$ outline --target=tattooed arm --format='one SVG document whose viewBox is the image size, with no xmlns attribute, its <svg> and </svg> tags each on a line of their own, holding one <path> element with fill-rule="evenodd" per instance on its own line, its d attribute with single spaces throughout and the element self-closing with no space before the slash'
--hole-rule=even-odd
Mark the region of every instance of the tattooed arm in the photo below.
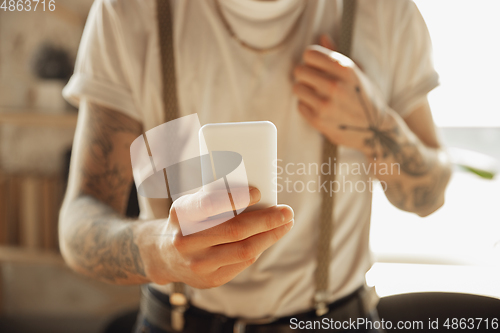
<svg viewBox="0 0 500 333">
<path fill-rule="evenodd" d="M 304 64 L 296 67 L 294 72 L 297 82 L 293 89 L 299 100 L 298 109 L 307 121 L 333 143 L 353 148 L 364 152 L 372 166 L 371 170 L 377 170 L 376 175 L 387 187 L 386 197 L 398 208 L 425 216 L 439 208 L 444 202 L 444 191 L 450 178 L 451 170 L 446 154 L 440 147 L 428 104 L 424 103 L 411 112 L 409 117 L 403 120 L 396 112 L 387 106 L 376 89 L 352 60 L 336 52 L 331 52 L 325 48 L 314 46 L 303 53 Z"/>
<path fill-rule="evenodd" d="M 444 192 L 451 175 L 451 168 L 447 155 L 441 147 L 437 137 L 429 106 L 427 101 L 414 110 L 404 120 L 391 109 L 381 110 L 374 109 L 374 116 L 383 116 L 384 120 L 367 128 L 368 137 L 365 137 L 364 150 L 368 159 L 374 165 L 375 175 L 382 183 L 387 197 L 393 205 L 403 210 L 416 213 L 421 216 L 429 215 L 444 204 Z M 345 126 L 343 130 L 360 130 Z"/>
<path fill-rule="evenodd" d="M 132 181 L 132 172 L 130 164 L 129 151 L 130 144 L 142 131 L 140 124 L 123 114 L 86 101 L 82 101 L 72 154 L 68 188 L 60 215 L 60 245 L 63 256 L 71 267 L 82 273 L 108 282 L 119 283 L 143 283 L 148 281 L 144 269 L 144 265 L 134 235 L 134 230 L 140 227 L 123 218 Z"/>
</svg>

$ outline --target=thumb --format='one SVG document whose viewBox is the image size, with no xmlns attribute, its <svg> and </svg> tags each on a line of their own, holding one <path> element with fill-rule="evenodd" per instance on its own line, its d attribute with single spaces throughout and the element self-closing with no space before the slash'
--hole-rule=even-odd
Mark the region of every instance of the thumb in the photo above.
<svg viewBox="0 0 500 333">
<path fill-rule="evenodd" d="M 336 45 L 328 34 L 322 34 L 320 37 L 320 45 L 333 51 L 337 50 L 336 49 Z"/>
</svg>

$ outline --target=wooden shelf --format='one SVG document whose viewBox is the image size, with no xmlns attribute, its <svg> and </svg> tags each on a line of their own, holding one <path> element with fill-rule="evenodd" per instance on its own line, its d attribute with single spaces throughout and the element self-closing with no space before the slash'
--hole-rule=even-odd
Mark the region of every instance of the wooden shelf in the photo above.
<svg viewBox="0 0 500 333">
<path fill-rule="evenodd" d="M 37 127 L 71 129 L 75 129 L 77 121 L 78 114 L 74 112 L 70 112 L 64 111 L 60 113 L 54 113 L 54 114 L 38 112 L 32 109 L 18 109 L 15 113 L 13 109 L 0 108 L 0 124 L 8 124 L 26 127 Z"/>
</svg>

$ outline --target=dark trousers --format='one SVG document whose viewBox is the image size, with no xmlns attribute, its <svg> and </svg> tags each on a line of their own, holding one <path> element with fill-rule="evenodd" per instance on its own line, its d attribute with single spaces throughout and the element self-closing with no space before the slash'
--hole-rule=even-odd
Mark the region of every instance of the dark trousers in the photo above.
<svg viewBox="0 0 500 333">
<path fill-rule="evenodd" d="M 163 330 L 149 323 L 140 313 L 138 319 L 134 333 L 176 333 L 173 331 L 169 331 Z M 339 331 L 345 333 L 351 332 L 366 333 L 384 333 L 386 332 L 379 329 L 370 329 L 362 328 L 364 329 L 350 330 Z M 296 329 L 295 332 L 321 333 L 330 332 L 326 329 L 320 330 L 305 330 Z M 368 317 L 367 319 L 373 322 L 378 320 L 378 315 L 375 309 Z M 206 332 L 183 331 L 182 333 L 213 333 L 208 328 Z M 220 331 L 220 333 L 232 333 L 232 331 Z M 279 333 L 279 331 L 275 332 Z"/>
<path fill-rule="evenodd" d="M 186 326 L 182 333 L 233 333 L 233 327 L 228 323 L 224 322 L 224 316 L 209 313 L 203 310 L 194 307 L 190 307 L 189 311 L 191 315 L 185 319 L 192 321 L 197 321 L 197 314 L 201 317 L 211 316 L 215 317 L 214 322 L 217 322 L 217 318 L 221 318 L 220 322 L 216 325 L 211 325 L 210 327 L 198 325 L 192 322 Z M 301 329 L 297 328 L 293 329 L 290 321 L 290 325 L 286 324 L 262 330 L 262 332 L 284 333 L 293 332 L 308 332 L 312 333 L 319 332 L 342 332 L 381 333 L 385 331 L 374 329 L 373 326 L 377 327 L 377 325 L 372 325 L 372 327 L 358 327 L 358 329 L 337 330 L 323 327 L 323 329 Z M 139 314 L 134 333 L 175 333 L 175 331 L 157 327 L 145 318 L 144 314 L 140 313 Z M 170 307 L 167 296 L 157 292 L 151 295 L 164 305 L 166 309 Z M 367 321 L 374 323 L 379 320 L 377 311 L 373 310 L 369 314 L 365 316 Z M 259 333 L 259 327 L 253 325 L 248 327 L 246 332 L 253 333 Z M 311 316 L 310 320 L 315 320 L 320 321 L 324 318 L 328 318 L 328 316 L 322 317 L 317 317 Z M 164 316 L 170 316 L 170 313 L 167 309 Z M 354 322 L 358 318 L 352 318 Z"/>
</svg>

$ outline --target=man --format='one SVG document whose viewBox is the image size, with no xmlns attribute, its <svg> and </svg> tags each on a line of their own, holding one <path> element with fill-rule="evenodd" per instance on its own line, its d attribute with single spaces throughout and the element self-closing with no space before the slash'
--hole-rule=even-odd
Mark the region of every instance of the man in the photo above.
<svg viewBox="0 0 500 333">
<path fill-rule="evenodd" d="M 444 203 L 444 191 L 450 176 L 450 166 L 438 142 L 426 95 L 439 83 L 430 58 L 431 49 L 427 29 L 415 5 L 411 1 L 359 0 L 350 60 L 331 50 L 336 47 L 327 34 L 338 40 L 342 1 L 309 0 L 244 1 L 240 0 L 170 1 L 174 15 L 174 45 L 178 94 L 181 116 L 197 112 L 202 124 L 215 122 L 271 120 L 278 128 L 279 202 L 288 204 L 240 215 L 216 227 L 188 236 L 182 236 L 176 214 L 178 210 L 192 211 L 205 217 L 220 213 L 217 198 L 198 193 L 176 201 L 169 216 L 164 200 L 140 198 L 141 216 L 134 222 L 123 217 L 132 180 L 129 146 L 137 136 L 163 122 L 160 57 L 154 0 L 97 0 L 92 7 L 82 40 L 74 74 L 63 94 L 80 108 L 68 189 L 60 217 L 60 247 L 65 260 L 76 271 L 107 282 L 121 284 L 151 284 L 152 295 L 167 308 L 171 282 L 182 282 L 188 285 L 191 309 L 198 309 L 208 318 L 288 318 L 311 311 L 314 288 L 315 254 L 323 187 L 317 183 L 320 170 L 302 167 L 321 163 L 321 150 L 323 137 L 339 146 L 337 165 L 348 166 L 335 170 L 339 186 L 335 189 L 334 226 L 327 300 L 332 311 L 341 306 L 339 300 L 351 299 L 364 283 L 364 275 L 371 265 L 368 244 L 371 198 L 368 184 L 373 176 L 384 184 L 386 196 L 398 208 L 424 216 L 438 209 Z M 260 195 L 258 189 L 251 189 L 251 203 L 258 202 Z M 319 42 L 323 46 L 307 47 Z M 360 172 L 360 164 L 368 171 Z"/>
</svg>

